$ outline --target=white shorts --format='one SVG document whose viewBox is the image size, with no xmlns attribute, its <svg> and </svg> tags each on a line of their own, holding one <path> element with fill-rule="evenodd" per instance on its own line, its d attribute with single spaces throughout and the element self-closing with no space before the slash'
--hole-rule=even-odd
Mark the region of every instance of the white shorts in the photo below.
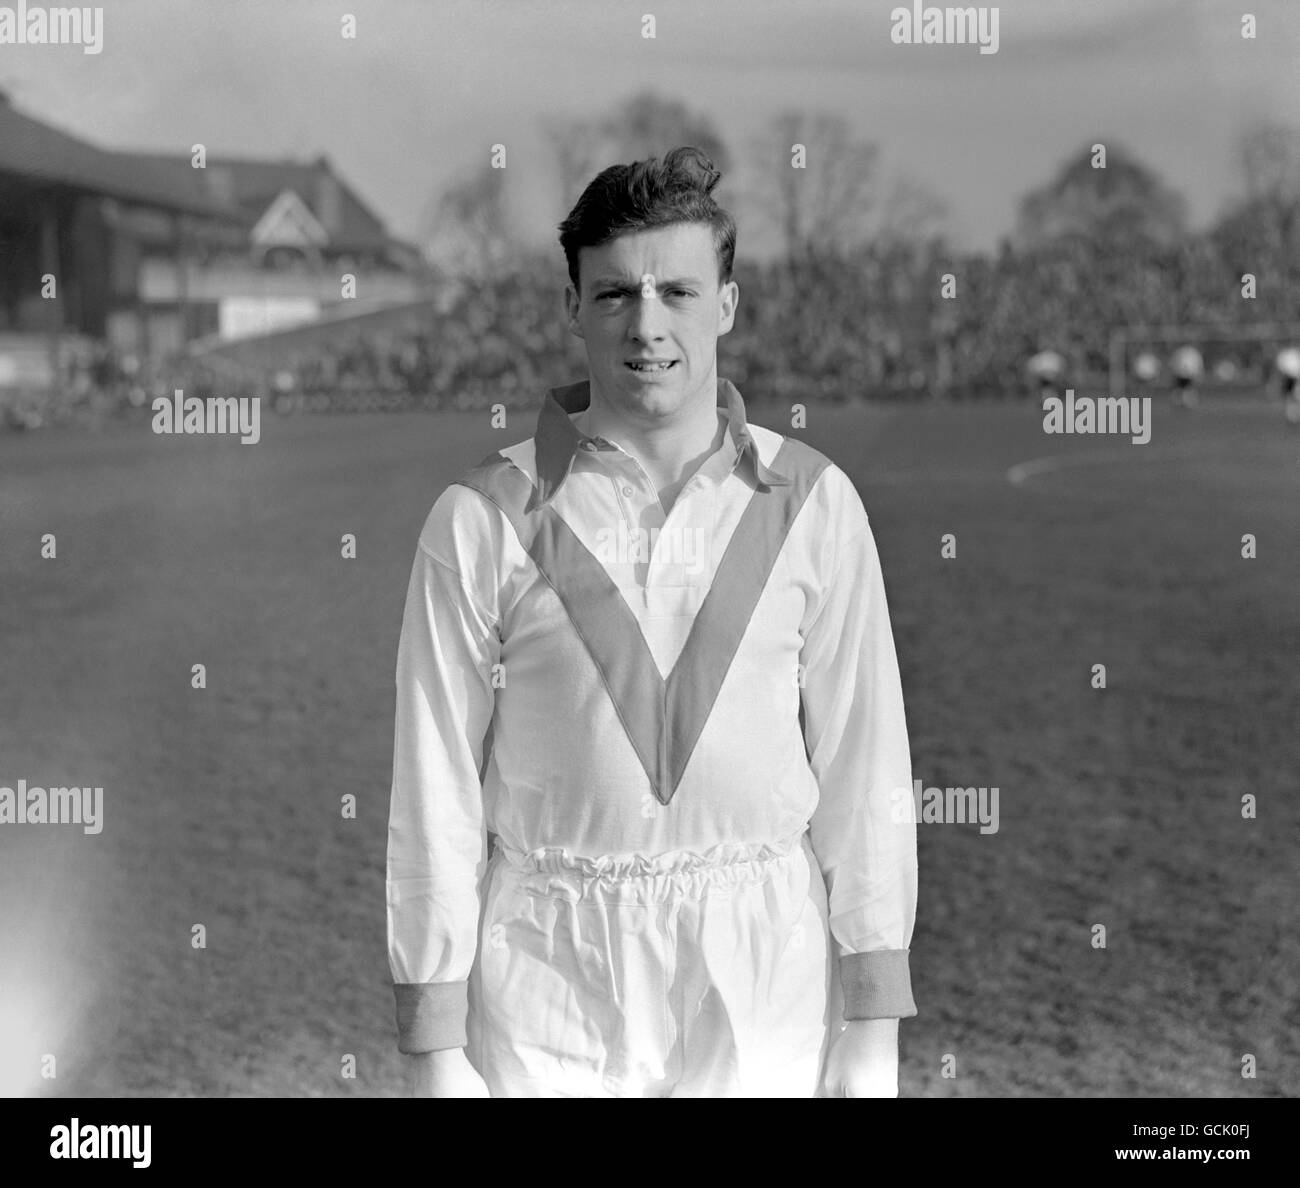
<svg viewBox="0 0 1300 1188">
<path fill-rule="evenodd" d="M 495 1096 L 666 1097 L 811 1097 L 817 1092 L 837 993 L 833 995 L 825 886 L 804 833 L 771 845 L 728 845 L 697 853 L 578 860 L 552 849 L 525 854 L 497 845 L 486 876 L 479 953 L 471 976 L 467 1055 Z"/>
</svg>

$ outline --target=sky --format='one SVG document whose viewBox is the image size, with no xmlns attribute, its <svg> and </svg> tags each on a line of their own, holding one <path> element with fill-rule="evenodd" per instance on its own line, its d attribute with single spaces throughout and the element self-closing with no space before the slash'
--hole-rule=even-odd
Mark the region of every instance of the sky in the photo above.
<svg viewBox="0 0 1300 1188">
<path fill-rule="evenodd" d="M 0 45 L 0 85 L 20 109 L 102 146 L 189 154 L 192 143 L 204 143 L 210 155 L 312 158 L 323 152 L 399 236 L 415 239 L 437 194 L 488 160 L 494 143 L 506 144 L 516 213 L 529 236 L 550 236 L 561 216 L 558 175 L 542 129 L 545 118 L 599 116 L 648 87 L 706 114 L 739 156 L 780 111 L 792 108 L 840 113 L 862 139 L 878 144 L 885 175 L 919 181 L 948 205 L 943 231 L 961 249 L 991 250 L 1013 227 L 1018 200 L 1087 144 L 1123 143 L 1186 195 L 1193 224 L 1206 224 L 1240 191 L 1234 149 L 1242 133 L 1265 119 L 1300 126 L 1300 3 L 1272 0 L 1014 0 L 998 7 L 999 50 L 985 55 L 974 45 L 896 45 L 890 40 L 894 4 L 871 0 L 547 0 L 103 0 L 103 52 L 86 55 L 79 46 Z M 1240 36 L 1243 10 L 1257 17 L 1257 38 Z M 356 16 L 356 38 L 342 37 L 343 14 Z M 655 38 L 642 37 L 645 14 L 655 16 Z"/>
</svg>

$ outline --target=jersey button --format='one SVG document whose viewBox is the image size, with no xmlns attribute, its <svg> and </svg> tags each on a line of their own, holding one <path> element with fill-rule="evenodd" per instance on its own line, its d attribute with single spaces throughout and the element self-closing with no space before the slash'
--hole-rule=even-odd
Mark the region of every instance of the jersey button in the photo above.
<svg viewBox="0 0 1300 1188">
<path fill-rule="evenodd" d="M 633 488 L 626 485 L 622 487 L 622 493 L 625 497 L 629 497 L 633 495 Z"/>
</svg>

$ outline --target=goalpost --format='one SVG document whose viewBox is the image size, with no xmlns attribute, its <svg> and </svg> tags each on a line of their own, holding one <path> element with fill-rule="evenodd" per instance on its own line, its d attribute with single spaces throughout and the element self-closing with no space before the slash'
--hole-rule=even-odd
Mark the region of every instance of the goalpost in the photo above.
<svg viewBox="0 0 1300 1188">
<path fill-rule="evenodd" d="M 1205 355 L 1204 347 L 1213 344 L 1259 343 L 1264 367 L 1262 379 L 1267 380 L 1272 372 L 1277 351 L 1284 346 L 1300 344 L 1300 323 L 1254 323 L 1234 324 L 1220 323 L 1216 324 L 1189 324 L 1158 326 L 1125 326 L 1112 329 L 1109 342 L 1109 390 L 1111 395 L 1123 395 L 1129 378 L 1130 348 L 1134 346 L 1158 348 L 1163 370 L 1170 349 L 1186 344 L 1196 346 Z M 1211 373 L 1211 364 L 1207 358 L 1206 366 L 1207 375 Z"/>
</svg>

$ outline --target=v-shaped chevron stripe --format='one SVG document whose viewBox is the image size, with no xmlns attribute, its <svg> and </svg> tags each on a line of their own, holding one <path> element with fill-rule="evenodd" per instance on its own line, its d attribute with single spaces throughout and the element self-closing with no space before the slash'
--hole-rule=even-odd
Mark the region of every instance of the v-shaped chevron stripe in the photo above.
<svg viewBox="0 0 1300 1188">
<path fill-rule="evenodd" d="M 528 477 L 503 456 L 495 453 L 456 482 L 480 492 L 508 516 L 524 548 L 561 601 L 596 666 L 659 801 L 669 803 L 681 779 L 792 524 L 828 459 L 801 442 L 785 439 L 772 465 L 792 478 L 788 485 L 754 491 L 732 536 L 682 650 L 667 680 L 662 678 L 633 611 L 602 565 L 548 503 L 528 514 L 523 510 L 534 487 Z"/>
</svg>

